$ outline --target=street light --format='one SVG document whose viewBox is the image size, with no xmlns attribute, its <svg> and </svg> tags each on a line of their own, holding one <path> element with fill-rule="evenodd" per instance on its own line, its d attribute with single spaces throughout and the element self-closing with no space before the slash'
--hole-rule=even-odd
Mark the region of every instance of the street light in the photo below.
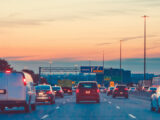
<svg viewBox="0 0 160 120">
<path fill-rule="evenodd" d="M 121 61 L 122 63 L 121 57 L 122 59 L 122 52 L 121 54 L 122 50 L 121 51 L 122 47 L 122 41 L 124 40 L 120 40 L 120 81 L 122 84 L 122 72 L 121 67 L 122 69 L 122 64 Z"/>
<path fill-rule="evenodd" d="M 146 18 L 149 17 L 145 15 L 141 17 L 145 18 L 144 19 L 144 80 L 146 80 Z M 143 83 L 144 85 L 144 82 Z"/>
<path fill-rule="evenodd" d="M 51 80 L 51 66 L 53 62 L 51 60 L 49 61 L 50 67 L 50 82 Z"/>
</svg>

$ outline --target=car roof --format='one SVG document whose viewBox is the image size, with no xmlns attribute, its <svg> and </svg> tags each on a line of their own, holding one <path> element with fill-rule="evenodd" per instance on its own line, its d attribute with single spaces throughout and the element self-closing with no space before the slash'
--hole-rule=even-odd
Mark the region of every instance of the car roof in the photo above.
<svg viewBox="0 0 160 120">
<path fill-rule="evenodd" d="M 81 81 L 78 83 L 98 83 L 95 81 Z"/>
</svg>

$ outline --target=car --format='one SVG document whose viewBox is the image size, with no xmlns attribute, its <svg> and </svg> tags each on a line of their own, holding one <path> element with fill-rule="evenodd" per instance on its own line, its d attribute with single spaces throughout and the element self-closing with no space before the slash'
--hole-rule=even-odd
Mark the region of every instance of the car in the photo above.
<svg viewBox="0 0 160 120">
<path fill-rule="evenodd" d="M 72 87 L 72 92 L 76 92 L 76 87 Z"/>
<path fill-rule="evenodd" d="M 147 92 L 147 91 L 149 87 L 147 86 L 143 86 L 142 89 L 142 91 Z"/>
<path fill-rule="evenodd" d="M 62 86 L 52 86 L 52 90 L 54 91 L 56 97 L 57 96 L 58 96 L 62 98 L 64 97 L 64 93 L 61 87 Z"/>
<path fill-rule="evenodd" d="M 106 88 L 105 87 L 101 87 L 99 88 L 101 93 L 106 93 Z"/>
<path fill-rule="evenodd" d="M 78 86 L 76 90 L 76 103 L 79 103 L 81 101 L 96 101 L 98 104 L 100 101 L 100 94 L 99 96 L 100 91 L 98 87 L 97 82 L 93 81 L 81 81 L 83 82 L 79 82 L 78 85 Z"/>
<path fill-rule="evenodd" d="M 114 89 L 114 87 L 109 87 L 107 91 L 107 96 L 112 95 L 112 93 Z"/>
<path fill-rule="evenodd" d="M 130 87 L 129 90 L 129 92 L 135 92 L 136 91 L 136 87 Z"/>
<path fill-rule="evenodd" d="M 15 72 L 8 70 L 4 71 L 6 72 L 0 72 L 0 110 L 3 111 L 4 111 L 6 107 L 10 108 L 17 107 L 24 107 L 25 112 L 30 112 L 32 110 L 36 110 L 36 94 L 32 77 L 31 76 L 31 75 L 25 72 Z"/>
<path fill-rule="evenodd" d="M 120 85 L 116 85 L 113 91 L 112 97 L 114 98 L 118 96 L 119 97 L 123 97 L 128 98 L 128 89 L 126 85 L 124 85 L 118 84 Z"/>
<path fill-rule="evenodd" d="M 156 87 L 149 87 L 147 91 L 147 92 L 151 93 L 155 93 L 157 89 Z"/>
<path fill-rule="evenodd" d="M 67 94 L 72 95 L 72 87 L 62 87 L 62 88 L 64 92 L 65 93 L 69 93 Z"/>
<path fill-rule="evenodd" d="M 52 89 L 51 85 L 39 85 L 35 87 L 36 91 L 36 102 L 50 102 L 50 104 L 54 104 L 55 102 L 55 94 Z"/>
<path fill-rule="evenodd" d="M 156 91 L 156 92 L 151 95 L 151 111 L 158 111 L 160 114 L 160 87 L 158 87 Z"/>
</svg>

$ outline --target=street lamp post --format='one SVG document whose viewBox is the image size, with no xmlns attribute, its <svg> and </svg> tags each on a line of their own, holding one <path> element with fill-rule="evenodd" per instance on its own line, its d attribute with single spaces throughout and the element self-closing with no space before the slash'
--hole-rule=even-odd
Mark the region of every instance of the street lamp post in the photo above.
<svg viewBox="0 0 160 120">
<path fill-rule="evenodd" d="M 50 83 L 51 81 L 51 66 L 53 62 L 51 61 L 49 61 L 50 67 Z"/>
<path fill-rule="evenodd" d="M 145 15 L 141 17 L 145 18 L 144 19 L 144 80 L 146 80 L 146 18 L 149 17 Z M 143 83 L 144 85 L 144 82 Z"/>
<path fill-rule="evenodd" d="M 122 62 L 121 64 L 122 60 L 122 52 L 121 54 L 122 50 L 121 51 L 122 47 L 122 40 L 120 40 L 120 81 L 122 84 Z"/>
</svg>

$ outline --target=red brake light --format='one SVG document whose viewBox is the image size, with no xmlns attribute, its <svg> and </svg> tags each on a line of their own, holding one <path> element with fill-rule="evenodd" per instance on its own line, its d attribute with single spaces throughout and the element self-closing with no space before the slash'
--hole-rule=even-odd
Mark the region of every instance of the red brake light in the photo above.
<svg viewBox="0 0 160 120">
<path fill-rule="evenodd" d="M 61 90 L 58 92 L 62 93 L 64 91 Z"/>
<path fill-rule="evenodd" d="M 79 93 L 79 89 L 76 89 L 76 93 Z"/>
<path fill-rule="evenodd" d="M 101 90 L 97 89 L 97 93 L 100 93 L 100 91 Z"/>
<path fill-rule="evenodd" d="M 26 86 L 27 83 L 25 78 L 23 78 L 24 87 L 25 86 Z"/>
<path fill-rule="evenodd" d="M 127 91 L 128 91 L 128 88 L 123 89 Z"/>
<path fill-rule="evenodd" d="M 52 94 L 52 92 L 51 91 L 47 91 L 46 94 Z"/>
<path fill-rule="evenodd" d="M 120 90 L 117 88 L 115 88 L 115 90 Z"/>
<path fill-rule="evenodd" d="M 11 70 L 6 70 L 5 73 L 11 73 Z"/>
</svg>

